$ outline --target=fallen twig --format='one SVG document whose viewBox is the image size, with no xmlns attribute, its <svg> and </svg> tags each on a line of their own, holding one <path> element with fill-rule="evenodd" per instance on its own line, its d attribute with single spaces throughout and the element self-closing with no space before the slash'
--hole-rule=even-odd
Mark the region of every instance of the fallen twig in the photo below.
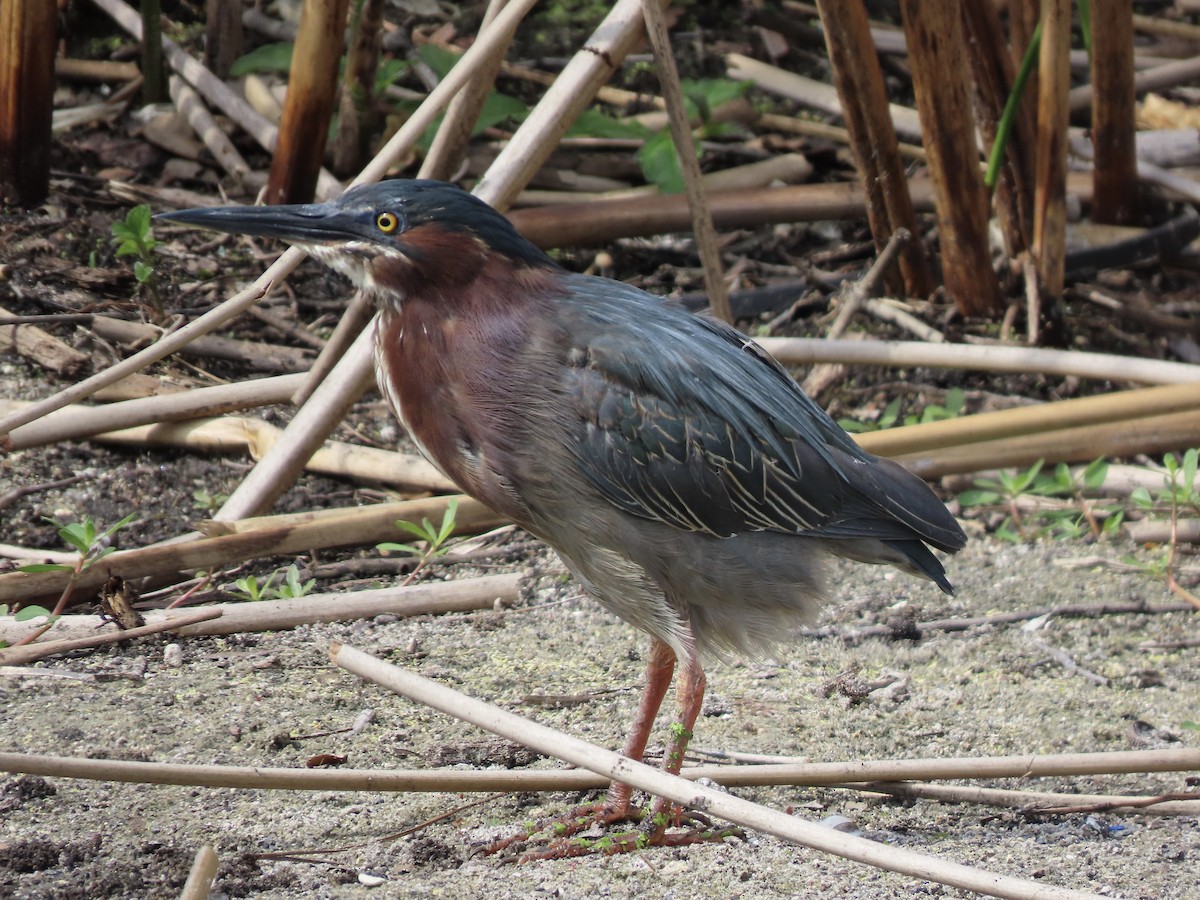
<svg viewBox="0 0 1200 900">
<path fill-rule="evenodd" d="M 220 609 L 205 609 L 195 612 L 169 615 L 157 622 L 138 627 L 114 631 L 83 638 L 48 641 L 0 649 L 0 665 L 17 665 L 32 662 L 51 656 L 82 649 L 89 649 L 165 631 L 177 631 L 189 625 L 216 619 L 223 614 Z"/>
<path fill-rule="evenodd" d="M 31 602 L 60 594 L 71 578 L 77 596 L 96 590 L 111 574 L 127 578 L 202 568 L 208 569 L 256 558 L 305 552 L 313 549 L 375 543 L 395 536 L 394 520 L 400 519 L 420 521 L 425 516 L 439 520 L 451 498 L 438 497 L 426 500 L 374 505 L 333 517 L 316 518 L 304 523 L 263 528 L 245 532 L 116 552 L 104 557 L 103 566 L 91 566 L 75 577 L 71 572 L 55 571 L 30 573 L 20 572 L 0 575 L 0 602 L 18 601 Z M 455 533 L 472 533 L 505 524 L 496 514 L 471 498 L 460 497 L 455 522 Z"/>
<path fill-rule="evenodd" d="M 894 847 L 889 847 L 817 825 L 718 791 L 711 790 L 486 704 L 336 642 L 330 652 L 336 664 L 395 692 L 543 752 L 652 793 L 738 824 L 767 832 L 796 843 L 892 871 L 896 871 L 995 896 L 1018 898 L 1075 898 L 1096 896 L 997 874 Z"/>
<path fill-rule="evenodd" d="M 511 605 L 518 597 L 520 574 L 503 574 L 416 585 L 339 593 L 319 593 L 293 598 L 219 604 L 201 608 L 207 617 L 180 625 L 178 613 L 156 611 L 146 612 L 147 627 L 173 630 L 182 637 L 284 630 L 312 623 L 369 619 L 382 614 L 409 616 L 462 612 L 493 608 L 496 603 Z M 62 616 L 55 624 L 55 632 L 68 634 L 94 632 L 98 621 L 95 615 Z M 8 640 L 29 624 L 13 622 L 12 617 L 0 617 L 0 639 Z M 102 636 L 108 640 L 119 640 L 132 634 L 132 630 Z M 8 650 L 0 650 L 0 664 L 27 661 L 7 658 Z M 49 642 L 29 644 L 20 649 L 29 650 L 49 646 Z M 53 642 L 67 645 L 72 641 Z"/>
<path fill-rule="evenodd" d="M 0 771 L 104 781 L 188 786 L 274 790 L 405 792 L 581 791 L 605 788 L 612 779 L 585 769 L 470 770 L 459 767 L 428 769 L 322 769 L 165 763 L 60 756 L 0 751 Z M 700 765 L 683 768 L 680 777 L 689 780 L 712 779 L 727 787 L 814 786 L 838 787 L 889 784 L 913 785 L 921 781 L 1080 776 L 1158 772 L 1188 772 L 1200 767 L 1200 750 L 1152 750 L 1080 754 L 812 763 L 799 762 L 758 765 Z"/>
</svg>

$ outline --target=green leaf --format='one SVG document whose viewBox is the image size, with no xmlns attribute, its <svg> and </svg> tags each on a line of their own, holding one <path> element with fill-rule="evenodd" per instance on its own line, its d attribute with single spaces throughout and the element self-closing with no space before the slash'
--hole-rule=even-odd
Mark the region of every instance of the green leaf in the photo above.
<svg viewBox="0 0 1200 900">
<path fill-rule="evenodd" d="M 129 210 L 125 218 L 125 223 L 138 240 L 143 240 L 149 235 L 151 223 L 151 210 L 147 204 L 141 204 Z"/>
<path fill-rule="evenodd" d="M 1154 502 L 1148 490 L 1144 487 L 1138 486 L 1130 494 L 1130 500 L 1140 508 L 1145 509 L 1153 508 Z"/>
<path fill-rule="evenodd" d="M 959 496 L 960 505 L 964 507 L 983 506 L 993 505 L 999 503 L 1002 498 L 1000 494 L 994 491 L 982 490 L 969 490 L 962 492 Z"/>
<path fill-rule="evenodd" d="M 747 82 L 742 82 L 725 79 L 683 79 L 681 85 L 690 117 L 698 117 L 707 122 L 715 108 L 744 94 L 751 85 Z"/>
<path fill-rule="evenodd" d="M 29 564 L 18 567 L 18 571 L 29 573 L 40 573 L 56 571 L 65 571 L 69 572 L 73 571 L 71 566 L 56 564 L 44 564 Z"/>
<path fill-rule="evenodd" d="M 1085 487 L 1090 490 L 1098 490 L 1106 480 L 1108 472 L 1108 461 L 1102 457 L 1095 460 L 1086 467 L 1083 473 L 1083 482 Z"/>
<path fill-rule="evenodd" d="M 619 120 L 596 109 L 588 108 L 581 113 L 566 134 L 567 137 L 588 137 L 614 139 L 631 139 L 644 140 L 650 136 L 651 132 L 635 120 Z"/>
<path fill-rule="evenodd" d="M 384 542 L 376 545 L 376 549 L 382 552 L 399 552 L 418 556 L 422 555 L 422 551 L 413 545 L 393 542 Z"/>
<path fill-rule="evenodd" d="M 27 621 L 41 617 L 48 617 L 53 621 L 59 617 L 52 615 L 51 611 L 43 607 L 35 605 L 23 607 L 20 611 L 15 614 L 14 619 L 20 622 Z"/>
<path fill-rule="evenodd" d="M 426 43 L 417 48 L 417 56 L 431 68 L 440 79 L 444 80 L 461 56 L 434 44 Z"/>
<path fill-rule="evenodd" d="M 134 264 L 134 269 L 135 279 L 140 283 L 146 283 L 153 277 L 154 271 L 153 267 L 147 265 L 139 259 Z"/>
<path fill-rule="evenodd" d="M 669 132 L 665 130 L 648 139 L 638 153 L 637 158 L 647 181 L 656 185 L 663 194 L 681 193 L 684 189 L 683 178 L 675 148 Z"/>
<path fill-rule="evenodd" d="M 447 539 L 454 531 L 456 515 L 459 501 L 456 497 L 448 501 L 436 542 L 439 546 L 444 543 Z"/>
<path fill-rule="evenodd" d="M 109 537 L 132 522 L 135 517 L 136 513 L 130 513 L 119 521 L 101 533 L 100 539 L 104 539 Z"/>
<path fill-rule="evenodd" d="M 230 76 L 237 77 L 255 72 L 286 72 L 290 70 L 294 47 L 292 43 L 274 43 L 261 46 L 234 61 L 230 68 Z"/>
</svg>

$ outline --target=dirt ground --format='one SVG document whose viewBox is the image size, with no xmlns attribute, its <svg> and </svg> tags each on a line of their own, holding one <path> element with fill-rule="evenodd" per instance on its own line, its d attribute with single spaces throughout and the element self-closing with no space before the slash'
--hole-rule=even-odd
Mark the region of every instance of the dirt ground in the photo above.
<svg viewBox="0 0 1200 900">
<path fill-rule="evenodd" d="M 332 667 L 326 651 L 336 639 L 588 740 L 619 747 L 635 706 L 646 639 L 578 594 L 547 553 L 528 561 L 528 601 L 509 611 L 299 628 L 292 632 L 183 640 L 181 664 L 165 660 L 165 638 L 49 662 L 0 678 L 4 750 L 180 763 L 297 766 L 316 753 L 344 753 L 355 768 L 549 765 L 468 726 L 394 696 Z M 958 893 L 751 834 L 749 841 L 514 866 L 471 855 L 472 847 L 528 819 L 562 810 L 580 798 L 572 795 L 529 795 L 496 800 L 394 841 L 387 837 L 478 798 L 438 794 L 311 793 L 148 786 L 11 776 L 0 781 L 0 897 L 176 897 L 196 848 L 210 841 L 223 860 L 215 897 L 743 897 L 826 896 L 875 898 Z M 1192 650 L 1145 651 L 1139 643 L 1194 635 L 1194 614 L 1180 612 L 1048 620 L 1033 631 L 1016 624 L 901 641 L 797 638 L 771 659 L 714 666 L 696 746 L 828 760 L 1100 751 L 1194 746 L 1199 676 Z M 865 798 L 836 789 L 738 789 L 737 794 L 813 819 L 842 815 L 875 840 L 1054 884 L 1126 898 L 1200 897 L 1200 828 L 1194 819 L 1110 814 L 1028 817 L 1001 809 Z M 1143 576 L 1057 565 L 1095 549 L 1073 544 L 1013 545 L 978 537 L 948 566 L 959 592 L 953 599 L 892 571 L 847 565 L 838 571 L 836 598 L 823 624 L 849 628 L 911 609 L 917 621 L 1082 602 L 1170 600 L 1162 587 Z M 1154 793 L 1187 790 L 1185 774 L 1030 780 L 1028 789 L 1092 793 Z M 894 674 L 900 681 L 853 706 L 842 694 L 821 690 L 831 677 L 855 667 L 866 680 Z M 351 848 L 312 862 L 251 860 L 247 855 L 314 848 Z M 355 736 L 335 735 L 277 745 L 277 734 L 302 735 L 348 727 L 368 707 L 374 720 Z M 586 695 L 614 690 L 558 709 L 532 704 L 530 695 Z M 1107 678 L 1104 686 L 1050 658 L 1045 645 L 1065 651 L 1080 668 Z M 376 888 L 358 883 L 360 872 L 384 879 Z M 96 676 L 86 681 L 52 676 L 72 673 Z M 1107 545 L 1105 556 L 1133 549 Z"/>
</svg>

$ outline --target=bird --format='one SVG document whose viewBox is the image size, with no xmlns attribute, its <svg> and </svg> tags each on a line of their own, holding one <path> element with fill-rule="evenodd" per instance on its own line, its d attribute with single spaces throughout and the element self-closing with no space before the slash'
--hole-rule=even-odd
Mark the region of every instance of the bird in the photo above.
<svg viewBox="0 0 1200 900">
<path fill-rule="evenodd" d="M 702 704 L 709 661 L 769 653 L 824 608 L 828 568 L 840 559 L 892 566 L 954 592 L 934 549 L 953 554 L 967 543 L 960 525 L 927 484 L 895 462 L 866 453 L 801 388 L 781 364 L 734 327 L 617 280 L 572 273 L 519 234 L 505 216 L 466 190 L 440 181 L 395 179 L 353 188 L 328 203 L 191 209 L 161 214 L 156 219 L 236 234 L 283 239 L 345 275 L 377 304 L 373 357 L 379 389 L 421 453 L 461 489 L 550 545 L 583 588 L 608 611 L 651 636 L 645 686 L 622 753 L 639 762 L 674 677 L 677 715 L 669 728 L 663 766 L 677 775 Z M 626 836 L 609 850 L 669 843 L 668 826 L 681 822 L 682 810 L 660 799 L 634 839 Z M 629 785 L 614 783 L 588 819 L 608 825 L 638 817 Z"/>
</svg>

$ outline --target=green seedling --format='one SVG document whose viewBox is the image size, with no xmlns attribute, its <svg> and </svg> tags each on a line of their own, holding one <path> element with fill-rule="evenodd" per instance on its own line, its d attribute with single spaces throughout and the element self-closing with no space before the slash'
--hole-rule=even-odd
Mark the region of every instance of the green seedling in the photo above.
<svg viewBox="0 0 1200 900">
<path fill-rule="evenodd" d="M 204 489 L 193 491 L 193 508 L 207 512 L 217 510 L 228 500 L 229 495 L 221 493 L 211 493 Z"/>
<path fill-rule="evenodd" d="M 266 581 L 260 584 L 257 578 L 252 575 L 237 579 L 234 583 L 237 589 L 230 592 L 233 596 L 252 602 L 276 599 L 297 599 L 309 593 L 315 585 L 315 578 L 302 583 L 297 565 L 293 564 L 284 571 L 284 582 L 277 587 L 276 582 L 279 576 L 279 572 L 272 573 Z"/>
<path fill-rule="evenodd" d="M 68 603 L 76 581 L 80 574 L 115 550 L 107 541 L 134 519 L 135 514 L 131 513 L 110 527 L 99 531 L 93 518 L 87 515 L 79 523 L 62 523 L 50 517 L 43 519 L 56 527 L 60 538 L 66 545 L 78 554 L 74 565 L 40 563 L 21 566 L 18 571 L 33 573 L 64 571 L 70 573 L 67 584 L 53 611 L 54 617 L 60 615 Z"/>
<path fill-rule="evenodd" d="M 299 571 L 296 565 L 292 564 L 285 571 L 283 584 L 273 590 L 275 599 L 297 599 L 309 593 L 315 585 L 315 578 L 301 583 Z"/>
<path fill-rule="evenodd" d="M 965 406 L 965 392 L 959 388 L 952 388 L 946 391 L 944 404 L 927 404 L 919 415 L 913 413 L 900 417 L 902 398 L 896 398 L 891 401 L 877 420 L 872 423 L 865 423 L 850 419 L 839 419 L 839 425 L 848 432 L 855 433 L 884 430 L 901 424 L 907 426 L 922 424 L 956 418 L 963 414 Z"/>
<path fill-rule="evenodd" d="M 1153 493 L 1144 488 L 1137 488 L 1131 495 L 1132 501 L 1146 513 L 1169 512 L 1171 524 L 1170 540 L 1164 560 L 1155 564 L 1155 570 L 1151 574 L 1164 579 L 1169 590 L 1200 608 L 1200 599 L 1178 583 L 1175 577 L 1175 561 L 1178 549 L 1176 526 L 1181 515 L 1200 515 L 1200 485 L 1197 481 L 1197 472 L 1200 467 L 1200 449 L 1192 448 L 1185 452 L 1181 458 L 1169 453 L 1164 456 L 1164 487 Z M 1145 568 L 1134 560 L 1133 565 Z"/>
<path fill-rule="evenodd" d="M 1098 458 L 1076 474 L 1063 462 L 1047 472 L 1044 468 L 1044 461 L 1040 460 L 1027 470 L 1001 473 L 996 479 L 982 478 L 975 481 L 976 489 L 963 492 L 959 499 L 963 507 L 999 507 L 1007 510 L 1008 515 L 994 533 L 1002 539 L 1016 541 L 1045 537 L 1065 539 L 1114 534 L 1123 520 L 1123 511 L 1114 505 L 1098 506 L 1084 499 L 1084 491 L 1098 491 L 1107 477 L 1108 463 Z M 1022 510 L 1021 501 L 1025 496 L 1071 501 L 1065 505 Z"/>
<path fill-rule="evenodd" d="M 251 575 L 240 578 L 235 581 L 236 590 L 229 591 L 233 596 L 246 601 L 254 602 L 272 598 L 271 589 L 277 575 L 273 573 L 265 582 L 260 585 L 257 578 Z"/>
<path fill-rule="evenodd" d="M 408 585 L 420 570 L 431 560 L 445 555 L 448 551 L 447 542 L 455 530 L 456 515 L 458 506 L 457 497 L 448 501 L 440 526 L 434 527 L 428 518 L 424 518 L 420 524 L 402 520 L 395 521 L 395 526 L 421 540 L 422 545 L 404 543 L 386 542 L 377 545 L 377 549 L 383 552 L 399 552 L 419 557 L 417 565 L 402 584 Z"/>
<path fill-rule="evenodd" d="M 153 252 L 158 243 L 153 236 L 151 224 L 151 211 L 148 205 L 142 204 L 129 210 L 124 220 L 114 222 L 111 227 L 112 241 L 117 246 L 116 256 L 136 256 L 134 263 L 134 276 L 158 319 L 163 317 L 163 307 L 154 268 Z"/>
</svg>

